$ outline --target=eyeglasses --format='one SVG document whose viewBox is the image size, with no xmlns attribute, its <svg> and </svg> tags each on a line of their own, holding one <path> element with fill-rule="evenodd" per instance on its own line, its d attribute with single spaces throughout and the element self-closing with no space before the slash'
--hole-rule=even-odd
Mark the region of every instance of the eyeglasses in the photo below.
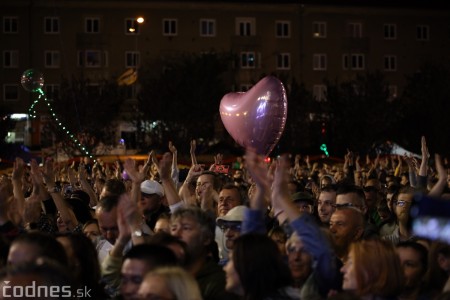
<svg viewBox="0 0 450 300">
<path fill-rule="evenodd" d="M 241 226 L 242 228 L 241 224 L 222 224 L 220 227 L 220 229 L 224 232 L 226 232 L 228 229 L 232 231 L 239 232 L 241 231 Z"/>
<path fill-rule="evenodd" d="M 410 203 L 412 202 L 401 200 L 399 200 L 393 203 L 396 203 L 394 204 L 400 207 L 404 207 L 404 206 L 412 204 Z"/>
<path fill-rule="evenodd" d="M 359 207 L 357 206 L 352 203 L 342 203 L 340 204 L 335 204 L 336 209 L 337 208 L 348 207 Z"/>
</svg>

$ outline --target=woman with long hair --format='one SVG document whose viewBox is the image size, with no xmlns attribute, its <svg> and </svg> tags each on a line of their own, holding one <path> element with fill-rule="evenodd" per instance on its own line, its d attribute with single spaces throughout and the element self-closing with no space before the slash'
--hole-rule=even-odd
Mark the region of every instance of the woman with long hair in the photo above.
<svg viewBox="0 0 450 300">
<path fill-rule="evenodd" d="M 298 290 L 292 288 L 293 280 L 290 271 L 283 258 L 276 244 L 272 239 L 265 235 L 259 234 L 245 234 L 236 239 L 230 259 L 224 268 L 226 275 L 226 290 L 235 294 L 246 300 L 293 299 L 299 299 L 299 294 Z"/>
<path fill-rule="evenodd" d="M 403 291 L 404 278 L 399 258 L 396 254 L 394 247 L 389 242 L 377 239 L 372 240 L 364 240 L 351 245 L 348 259 L 340 270 L 344 274 L 343 281 L 343 290 L 351 292 L 362 299 L 394 299 Z"/>
<path fill-rule="evenodd" d="M 138 294 L 140 299 L 160 299 L 183 300 L 202 300 L 201 294 L 197 283 L 193 276 L 180 267 L 160 267 L 148 273 L 139 288 Z"/>
</svg>

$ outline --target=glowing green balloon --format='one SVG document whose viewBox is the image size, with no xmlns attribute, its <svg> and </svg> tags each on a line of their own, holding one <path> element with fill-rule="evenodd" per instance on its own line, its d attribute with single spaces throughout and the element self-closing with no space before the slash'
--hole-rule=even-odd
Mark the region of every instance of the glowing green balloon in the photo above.
<svg viewBox="0 0 450 300">
<path fill-rule="evenodd" d="M 44 84 L 44 80 L 43 73 L 42 73 L 37 70 L 33 69 L 29 69 L 25 71 L 24 71 L 21 77 L 21 83 L 24 89 L 30 92 L 36 92 L 42 89 L 42 88 Z"/>
</svg>

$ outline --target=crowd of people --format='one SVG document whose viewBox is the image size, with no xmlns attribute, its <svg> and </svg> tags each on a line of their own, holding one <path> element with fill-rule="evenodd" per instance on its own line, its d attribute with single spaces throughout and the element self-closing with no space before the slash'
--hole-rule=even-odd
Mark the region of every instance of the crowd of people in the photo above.
<svg viewBox="0 0 450 300">
<path fill-rule="evenodd" d="M 329 164 L 319 161 L 311 162 L 307 156 L 285 154 L 271 162 L 249 149 L 230 166 L 223 165 L 223 155 L 217 154 L 208 169 L 197 162 L 195 140 L 190 143 L 191 168 L 181 181 L 177 160 L 177 148 L 171 143 L 159 160 L 152 151 L 143 165 L 130 158 L 112 165 L 87 159 L 74 164 L 56 163 L 49 157 L 40 167 L 34 159 L 27 163 L 17 157 L 11 174 L 0 177 L 0 298 L 52 299 L 61 298 L 193 300 L 234 299 L 256 300 L 275 299 L 450 299 L 450 245 L 447 241 L 418 236 L 413 228 L 415 217 L 411 212 L 421 194 L 450 202 L 450 174 L 446 160 L 435 154 L 433 164 L 423 137 L 421 158 L 394 155 L 360 158 L 349 150 L 342 164 Z"/>
</svg>

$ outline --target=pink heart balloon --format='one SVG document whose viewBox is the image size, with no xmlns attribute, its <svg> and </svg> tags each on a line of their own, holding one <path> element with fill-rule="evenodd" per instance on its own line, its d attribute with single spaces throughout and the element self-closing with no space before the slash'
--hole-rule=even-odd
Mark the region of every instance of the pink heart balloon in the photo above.
<svg viewBox="0 0 450 300">
<path fill-rule="evenodd" d="M 246 148 L 251 147 L 258 153 L 264 155 L 269 155 L 279 140 L 283 132 L 285 126 L 287 114 L 287 100 L 285 88 L 281 82 L 276 78 L 272 76 L 266 76 L 245 93 L 228 93 L 222 99 L 220 105 L 220 113 L 223 124 L 228 132 L 238 144 Z"/>
</svg>

